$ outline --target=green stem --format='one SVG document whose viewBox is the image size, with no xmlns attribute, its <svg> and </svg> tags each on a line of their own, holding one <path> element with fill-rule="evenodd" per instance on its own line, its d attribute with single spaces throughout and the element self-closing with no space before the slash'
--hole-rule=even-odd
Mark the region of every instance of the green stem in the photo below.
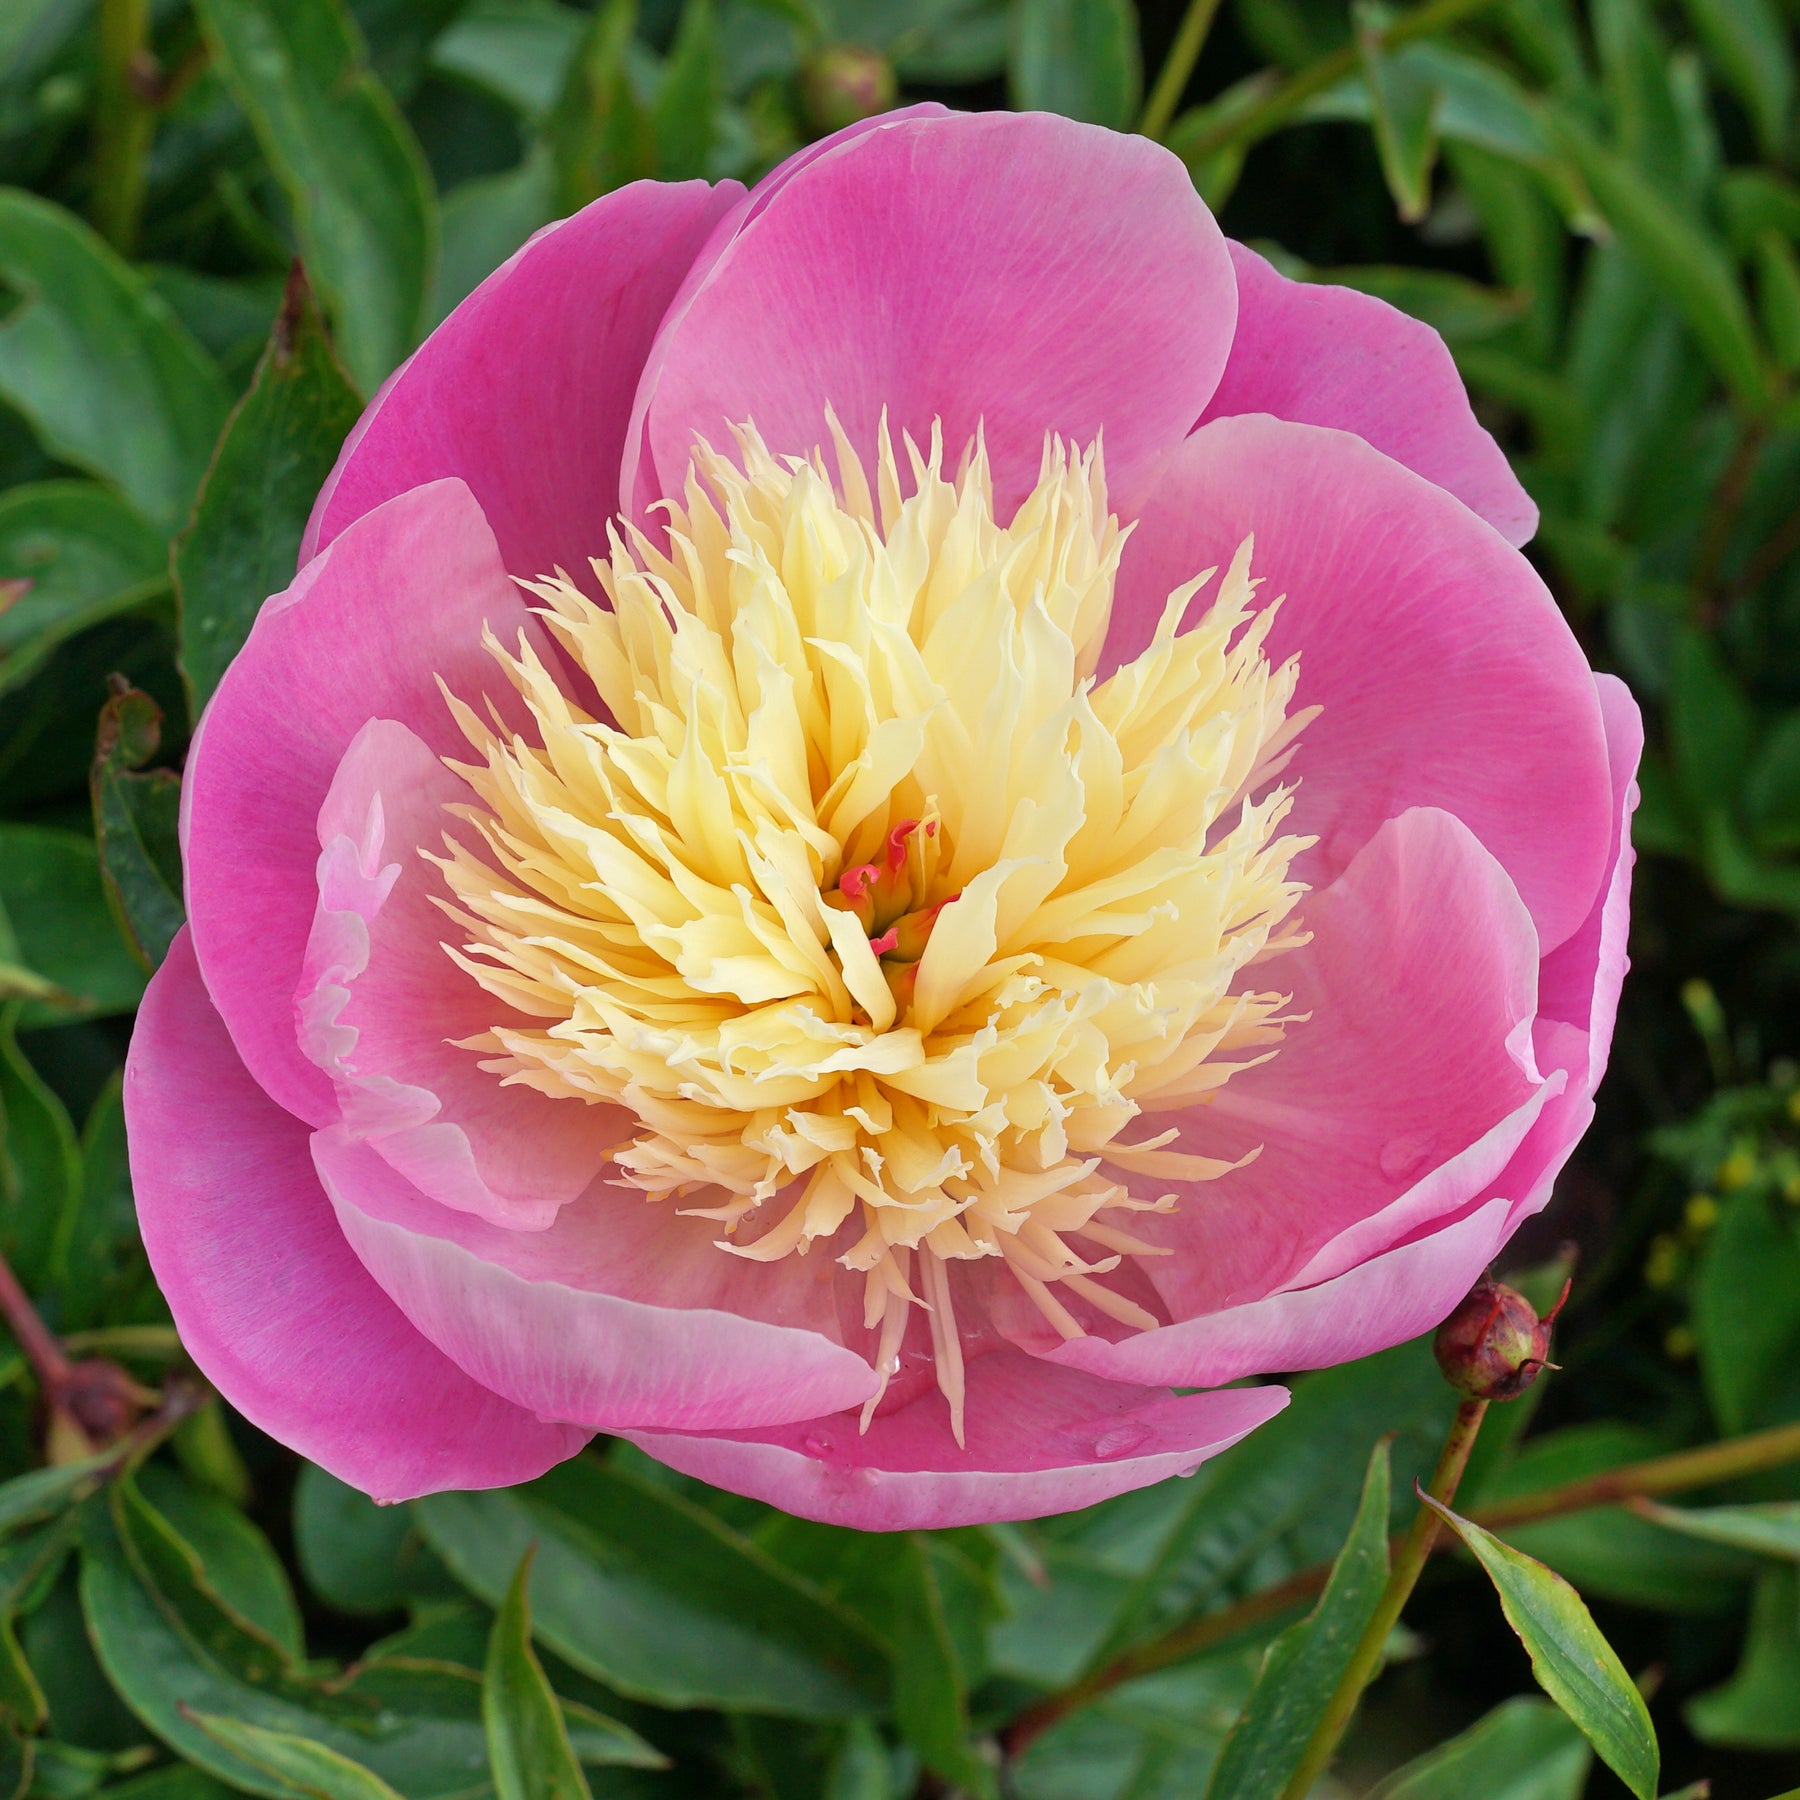
<svg viewBox="0 0 1800 1800">
<path fill-rule="evenodd" d="M 1331 1759 L 1365 1689 L 1378 1671 L 1388 1640 L 1432 1550 L 1442 1522 L 1436 1511 L 1421 1504 L 1394 1560 L 1386 1586 L 1304 1750 L 1299 1764 L 1281 1792 L 1280 1800 L 1305 1800 Z M 1489 1402 L 1470 1398 L 1461 1402 L 1426 1491 L 1446 1506 L 1454 1498 Z"/>
<path fill-rule="evenodd" d="M 120 253 L 129 255 L 135 243 L 143 193 L 145 157 L 153 123 L 153 111 L 140 91 L 147 50 L 149 0 L 99 0 L 98 75 L 94 129 L 92 215 L 96 228 Z"/>
<path fill-rule="evenodd" d="M 1799 1422 L 1623 1466 L 1597 1476 L 1470 1510 L 1471 1519 L 1492 1531 L 1605 1505 L 1704 1487 L 1800 1461 Z M 1015 1756 L 1037 1737 L 1085 1705 L 1130 1680 L 1200 1657 L 1301 1607 L 1324 1587 L 1331 1568 L 1323 1563 L 1128 1650 L 1068 1687 L 1045 1696 L 1019 1715 L 1004 1733 L 1008 1752 Z M 1404 1547 L 1403 1539 L 1392 1547 L 1396 1557 Z"/>
<path fill-rule="evenodd" d="M 1270 96 L 1231 119 L 1220 120 L 1179 146 L 1179 154 L 1190 164 L 1232 143 L 1247 146 L 1276 130 L 1306 101 L 1337 84 L 1359 66 L 1359 52 L 1353 43 L 1338 49 L 1294 75 Z M 1410 41 L 1449 29 L 1494 4 L 1494 0 L 1428 0 L 1426 4 L 1398 20 L 1379 36 L 1380 49 L 1391 50 Z"/>
<path fill-rule="evenodd" d="M 1161 141 L 1188 82 L 1217 13 L 1220 0 L 1191 0 L 1189 4 L 1138 122 L 1137 132 L 1156 141 Z"/>
</svg>

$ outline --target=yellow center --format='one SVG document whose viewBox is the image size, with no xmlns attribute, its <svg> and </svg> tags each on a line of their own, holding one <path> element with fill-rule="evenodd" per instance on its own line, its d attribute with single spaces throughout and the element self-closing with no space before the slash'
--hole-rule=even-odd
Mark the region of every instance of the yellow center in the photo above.
<svg viewBox="0 0 1800 1800">
<path fill-rule="evenodd" d="M 530 584 L 556 642 L 596 688 L 607 717 L 582 710 L 530 646 L 491 646 L 536 721 L 536 740 L 504 736 L 453 699 L 475 760 L 458 768 L 482 804 L 462 810 L 486 854 L 448 840 L 441 864 L 466 941 L 448 952 L 488 992 L 524 1017 L 469 1042 L 489 1071 L 554 1096 L 621 1107 L 635 1124 L 613 1153 L 618 1180 L 720 1223 L 722 1249 L 767 1261 L 820 1244 L 862 1277 L 883 1380 L 895 1370 L 911 1306 L 927 1308 L 938 1374 L 961 1433 L 962 1364 L 947 1265 L 996 1256 L 1061 1333 L 1080 1335 L 1067 1294 L 1135 1328 L 1158 1320 L 1101 1278 L 1151 1246 L 1120 1227 L 1126 1214 L 1173 1205 L 1155 1183 L 1213 1177 L 1226 1165 L 1179 1149 L 1154 1115 L 1194 1104 L 1279 1042 L 1283 996 L 1250 985 L 1250 964 L 1295 943 L 1287 789 L 1269 786 L 1305 716 L 1287 716 L 1298 670 L 1268 663 L 1245 543 L 1208 604 L 1195 601 L 1212 570 L 1170 595 L 1150 646 L 1102 683 L 1095 680 L 1124 534 L 1107 510 L 1100 454 L 1047 444 L 1038 485 L 1008 526 L 997 524 L 979 443 L 953 479 L 908 442 L 906 484 L 884 429 L 874 484 L 834 425 L 835 482 L 822 458 L 777 460 L 750 427 L 737 433 L 740 466 L 702 447 L 661 550 L 636 531 L 612 529 L 610 558 L 593 563 L 610 610 L 559 577 Z"/>
</svg>

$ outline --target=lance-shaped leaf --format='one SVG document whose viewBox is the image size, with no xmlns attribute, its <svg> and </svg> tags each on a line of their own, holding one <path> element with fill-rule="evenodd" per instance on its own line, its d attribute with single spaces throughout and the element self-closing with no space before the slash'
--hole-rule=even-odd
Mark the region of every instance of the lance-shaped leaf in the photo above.
<svg viewBox="0 0 1800 1800">
<path fill-rule="evenodd" d="M 1725 250 L 1706 229 L 1662 193 L 1624 157 L 1596 140 L 1566 112 L 1555 114 L 1558 135 L 1587 184 L 1601 212 L 1684 319 L 1705 356 L 1741 406 L 1754 412 L 1768 399 L 1769 383 L 1747 302 Z"/>
<path fill-rule="evenodd" d="M 1492 1580 L 1507 1618 L 1529 1653 L 1535 1677 L 1639 1800 L 1655 1800 L 1661 1758 L 1645 1701 L 1573 1587 L 1550 1570 L 1419 1490 L 1421 1496 L 1462 1540 Z"/>
<path fill-rule="evenodd" d="M 1438 114 L 1441 103 L 1441 88 L 1427 68 L 1403 53 L 1391 54 L 1383 45 L 1384 14 L 1365 4 L 1355 9 L 1357 50 L 1371 105 L 1375 140 L 1383 175 L 1403 220 L 1417 223 L 1429 209 L 1431 176 L 1438 153 Z"/>
<path fill-rule="evenodd" d="M 532 1648 L 528 1583 L 534 1550 L 526 1550 L 495 1616 L 490 1635 L 483 1685 L 483 1713 L 490 1765 L 498 1800 L 591 1800 L 589 1786 L 571 1745 L 555 1695 Z"/>
<path fill-rule="evenodd" d="M 345 363 L 363 392 L 370 394 L 412 348 L 423 328 L 437 251 L 435 199 L 427 166 L 413 134 L 391 99 L 365 65 L 362 46 L 342 0 L 196 0 L 196 10 L 218 65 L 248 117 L 292 204 L 297 235 L 308 272 L 336 325 Z"/>
<path fill-rule="evenodd" d="M 20 1013 L 19 1026 L 22 1030 L 133 1010 L 143 990 L 143 972 L 118 935 L 92 841 L 79 833 L 42 825 L 0 824 L 0 906 L 12 924 L 17 962 L 47 980 L 58 992 L 30 999 Z"/>
<path fill-rule="evenodd" d="M 156 969 L 185 918 L 178 835 L 180 778 L 170 770 L 136 772 L 158 751 L 163 712 L 148 695 L 126 685 L 116 686 L 99 717 L 90 788 L 101 873 L 120 929 L 145 968 Z"/>
<path fill-rule="evenodd" d="M 1758 1581 L 1740 1665 L 1725 1683 L 1694 1698 L 1684 1710 L 1688 1725 L 1701 1741 L 1767 1751 L 1800 1749 L 1800 1707 L 1795 1703 L 1800 1691 L 1800 1574 L 1791 1567 L 1773 1566 Z"/>
<path fill-rule="evenodd" d="M 1524 1696 L 1504 1702 L 1467 1730 L 1384 1778 L 1366 1800 L 1581 1800 L 1593 1756 L 1580 1732 L 1555 1706 L 1534 1697 Z"/>
<path fill-rule="evenodd" d="M 209 1737 L 293 1792 L 310 1800 L 401 1800 L 393 1788 L 366 1767 L 346 1756 L 310 1739 L 224 1716 L 190 1711 L 189 1718 Z"/>
<path fill-rule="evenodd" d="M 1795 61 L 1789 32 L 1772 0 L 1684 0 L 1688 16 L 1725 85 L 1739 98 L 1750 117 L 1763 155 L 1772 162 L 1783 159 L 1795 86 Z"/>
<path fill-rule="evenodd" d="M 567 213 L 630 181 L 656 173 L 656 148 L 652 123 L 639 102 L 628 78 L 626 60 L 636 26 L 637 0 L 602 0 L 568 63 L 560 94 L 546 124 L 546 138 L 552 150 L 556 174 L 555 210 Z"/>
<path fill-rule="evenodd" d="M 0 322 L 0 394 L 29 420 L 48 452 L 116 483 L 147 519 L 170 530 L 186 512 L 226 412 L 229 399 L 221 372 L 143 279 L 72 213 L 30 194 L 0 188 L 0 282 L 21 297 Z"/>
<path fill-rule="evenodd" d="M 262 601 L 292 580 L 306 518 L 362 406 L 326 335 L 324 324 L 300 266 L 295 267 L 269 341 L 248 391 L 225 428 L 205 479 L 192 521 L 175 546 L 173 565 L 179 605 L 179 658 L 195 717 L 247 635 Z"/>
<path fill-rule="evenodd" d="M 498 1606 L 528 1544 L 538 1544 L 529 1587 L 536 1637 L 575 1667 L 627 1695 L 670 1706 L 705 1705 L 802 1717 L 834 1717 L 875 1710 L 887 1690 L 887 1658 L 861 1621 L 699 1506 L 585 1457 L 569 1461 L 531 1484 L 503 1492 L 438 1494 L 413 1504 L 426 1537 L 458 1578 L 487 1603 Z"/>
<path fill-rule="evenodd" d="M 1315 1611 L 1280 1635 L 1269 1648 L 1256 1686 L 1225 1743 L 1207 1789 L 1208 1800 L 1272 1800 L 1282 1792 L 1380 1600 L 1390 1572 L 1387 1539 L 1390 1504 L 1389 1444 L 1383 1439 L 1372 1452 L 1358 1509 Z"/>
<path fill-rule="evenodd" d="M 59 1513 L 88 1490 L 117 1458 L 110 1450 L 79 1461 L 32 1470 L 0 1485 L 0 1536 Z"/>
<path fill-rule="evenodd" d="M 1772 1558 L 1800 1562 L 1800 1502 L 1793 1501 L 1701 1508 L 1677 1508 L 1647 1500 L 1633 1502 L 1633 1511 L 1656 1524 L 1684 1534 Z"/>
</svg>

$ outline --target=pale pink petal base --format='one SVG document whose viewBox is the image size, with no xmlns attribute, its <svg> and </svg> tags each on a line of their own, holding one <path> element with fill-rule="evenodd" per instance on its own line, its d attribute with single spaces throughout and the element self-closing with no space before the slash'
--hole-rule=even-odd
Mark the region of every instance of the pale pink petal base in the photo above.
<svg viewBox="0 0 1800 1800">
<path fill-rule="evenodd" d="M 1450 352 L 1437 331 L 1381 300 L 1342 286 L 1292 281 L 1243 244 L 1229 244 L 1239 291 L 1238 326 L 1226 368 L 1202 422 L 1238 414 L 1269 413 L 1281 419 L 1351 431 L 1388 456 L 1456 496 L 1517 547 L 1536 531 L 1539 510 L 1515 477 L 1500 447 L 1476 419 Z"/>
<path fill-rule="evenodd" d="M 445 809 L 474 803 L 473 792 L 413 733 L 395 721 L 376 719 L 359 732 L 340 765 L 319 819 L 319 900 L 295 1008 L 301 1046 L 336 1082 L 344 1125 L 432 1199 L 515 1229 L 542 1230 L 603 1171 L 610 1147 L 628 1135 L 633 1121 L 617 1109 L 547 1096 L 482 1069 L 483 1055 L 460 1046 L 498 1026 L 535 1024 L 491 996 L 447 955 L 445 942 L 462 936 L 435 901 L 449 896 L 440 871 L 422 852 L 441 854 L 447 828 L 475 837 Z"/>
<path fill-rule="evenodd" d="M 314 1136 L 313 1159 L 346 1236 L 365 1266 L 414 1325 L 475 1380 L 540 1415 L 606 1430 L 648 1425 L 699 1430 L 778 1424 L 859 1405 L 875 1390 L 875 1372 L 866 1361 L 820 1331 L 748 1318 L 739 1312 L 684 1305 L 670 1291 L 660 1304 L 626 1298 L 582 1282 L 607 1282 L 606 1244 L 577 1209 L 566 1209 L 548 1232 L 509 1232 L 425 1201 L 371 1150 L 338 1129 Z M 667 1207 L 655 1209 L 655 1224 L 675 1238 L 684 1222 Z M 803 1304 L 807 1275 L 784 1271 Z M 653 1211 L 641 1197 L 621 1195 L 617 1206 Z M 710 1244 L 705 1247 L 726 1268 L 736 1260 Z"/>
<path fill-rule="evenodd" d="M 1077 1509 L 1175 1475 L 1187 1475 L 1280 1411 L 1289 1400 L 1285 1388 L 1267 1386 L 1177 1397 L 1160 1388 L 1128 1386 L 1059 1369 L 1011 1349 L 980 1357 L 968 1368 L 966 1449 L 956 1445 L 945 1400 L 934 1390 L 860 1431 L 854 1413 L 762 1432 L 691 1435 L 643 1429 L 624 1433 L 650 1455 L 678 1470 L 812 1519 L 871 1531 L 922 1529 L 1034 1517 Z"/>
<path fill-rule="evenodd" d="M 134 1190 L 143 1240 L 187 1351 L 219 1392 L 254 1424 L 365 1492 L 390 1501 L 453 1488 L 495 1487 L 528 1480 L 577 1451 L 590 1433 L 580 1426 L 543 1422 L 471 1379 L 418 1333 L 379 1288 L 346 1244 L 310 1162 L 305 1125 L 275 1105 L 248 1074 L 208 999 L 185 931 L 179 935 L 144 996 L 127 1066 L 125 1096 Z"/>
</svg>

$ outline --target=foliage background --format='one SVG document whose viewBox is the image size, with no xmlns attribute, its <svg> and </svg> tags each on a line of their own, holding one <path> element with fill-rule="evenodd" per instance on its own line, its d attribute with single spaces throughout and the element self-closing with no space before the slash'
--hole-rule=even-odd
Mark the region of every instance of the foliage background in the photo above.
<svg viewBox="0 0 1800 1800">
<path fill-rule="evenodd" d="M 1200 1794 L 1280 1613 L 1255 1600 L 1338 1549 L 1372 1442 L 1394 1432 L 1395 1494 L 1429 1460 L 1454 1404 L 1421 1344 L 1301 1382 L 1289 1414 L 1195 1478 L 1042 1524 L 877 1541 L 797 1523 L 676 1477 L 615 1446 L 519 1492 L 377 1509 L 206 1400 L 192 1386 L 135 1236 L 117 1082 L 133 1003 L 182 915 L 172 815 L 190 722 L 264 594 L 286 584 L 306 507 L 365 396 L 437 319 L 540 224 L 637 175 L 751 177 L 840 119 L 900 97 L 1043 107 L 1165 137 L 1233 232 L 1287 268 L 1374 291 L 1438 326 L 1545 513 L 1533 551 L 1594 663 L 1626 675 L 1650 717 L 1631 977 L 1600 1118 L 1548 1211 L 1511 1253 L 1551 1293 L 1563 1239 L 1580 1247 L 1556 1375 L 1490 1423 L 1464 1498 L 1487 1506 L 1650 1455 L 1800 1421 L 1800 195 L 1794 181 L 1796 0 L 1355 0 L 1227 0 L 1223 8 L 1089 0 L 391 0 L 0 0 L 0 1246 L 71 1355 L 111 1356 L 167 1400 L 139 1474 L 102 1486 L 25 1354 L 1 1354 L 0 1793 L 200 1800 L 223 1790 L 361 1800 L 598 1793 L 858 1800 L 1000 1786 L 1024 1800 L 1150 1800 Z M 1669 1789 L 1710 1776 L 1715 1794 L 1759 1800 L 1800 1783 L 1800 1524 L 1760 1557 L 1610 1507 L 1542 1521 L 1509 1536 L 1574 1580 L 1653 1704 Z M 1535 1691 L 1528 1662 L 1472 1564 L 1439 1558 L 1354 1732 L 1332 1792 L 1522 1800 L 1625 1792 Z M 1792 1464 L 1714 1490 L 1712 1501 L 1800 1500 Z M 1016 1722 L 1059 1693 L 1062 1717 L 1027 1744 Z M 531 1619 L 508 1584 L 535 1539 Z"/>
</svg>

